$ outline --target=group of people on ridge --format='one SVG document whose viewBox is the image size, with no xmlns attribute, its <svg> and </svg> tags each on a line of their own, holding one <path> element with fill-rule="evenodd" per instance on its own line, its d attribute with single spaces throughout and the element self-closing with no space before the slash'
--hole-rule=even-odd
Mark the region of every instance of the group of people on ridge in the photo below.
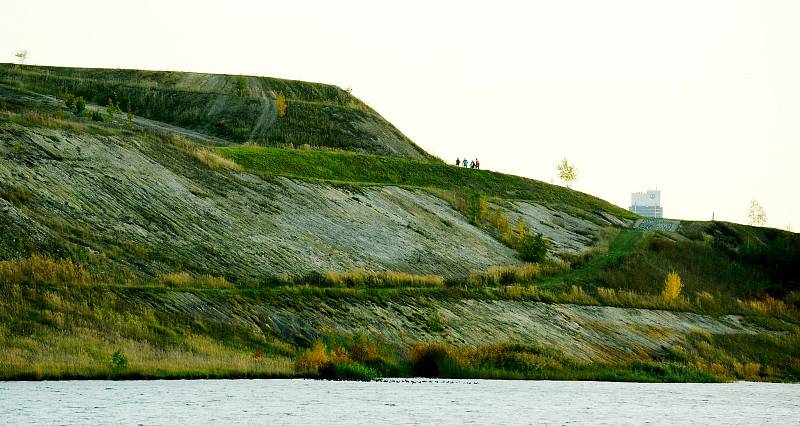
<svg viewBox="0 0 800 426">
<path fill-rule="evenodd" d="M 480 169 L 480 164 L 478 159 L 477 158 L 473 160 L 468 162 L 468 161 L 465 157 L 462 161 L 459 157 L 454 164 L 458 167 L 464 167 L 464 168 L 468 167 L 472 169 Z"/>
</svg>

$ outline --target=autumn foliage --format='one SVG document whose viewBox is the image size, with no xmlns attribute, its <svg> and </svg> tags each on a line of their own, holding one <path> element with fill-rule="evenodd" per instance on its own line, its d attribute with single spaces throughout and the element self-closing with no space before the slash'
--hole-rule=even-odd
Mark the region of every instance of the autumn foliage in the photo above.
<svg viewBox="0 0 800 426">
<path fill-rule="evenodd" d="M 277 113 L 278 117 L 281 118 L 285 117 L 287 108 L 286 97 L 282 94 L 278 94 L 276 99 Z"/>
<path fill-rule="evenodd" d="M 683 285 L 680 277 L 678 273 L 673 271 L 667 274 L 665 280 L 664 284 L 664 288 L 662 291 L 662 297 L 666 302 L 670 303 L 677 299 L 680 295 Z"/>
</svg>

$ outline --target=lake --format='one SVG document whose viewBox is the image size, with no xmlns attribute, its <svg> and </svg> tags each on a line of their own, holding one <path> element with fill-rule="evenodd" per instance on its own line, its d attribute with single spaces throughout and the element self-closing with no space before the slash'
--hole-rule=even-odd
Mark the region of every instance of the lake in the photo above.
<svg viewBox="0 0 800 426">
<path fill-rule="evenodd" d="M 0 382 L 0 424 L 331 424 L 466 424 L 710 424 L 800 424 L 800 385 L 740 382 L 725 384 L 651 384 L 595 382 L 394 379 L 381 382 L 333 382 L 306 380 L 205 380 L 183 381 L 124 381 Z"/>
</svg>

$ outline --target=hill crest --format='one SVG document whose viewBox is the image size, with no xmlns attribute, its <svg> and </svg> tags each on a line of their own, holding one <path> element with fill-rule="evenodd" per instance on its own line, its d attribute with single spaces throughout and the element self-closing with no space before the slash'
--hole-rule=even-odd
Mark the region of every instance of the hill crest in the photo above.
<svg viewBox="0 0 800 426">
<path fill-rule="evenodd" d="M 267 146 L 292 147 L 308 146 L 428 160 L 433 158 L 374 110 L 345 90 L 332 85 L 265 77 L 145 70 L 24 66 L 0 63 L 0 82 L 20 88 L 61 98 L 70 95 L 83 97 L 89 102 L 104 106 L 111 98 L 125 113 L 129 107 L 135 115 L 186 128 L 219 138 L 227 143 L 248 143 Z M 280 112 L 277 105 L 279 97 L 285 104 L 285 110 Z"/>
</svg>

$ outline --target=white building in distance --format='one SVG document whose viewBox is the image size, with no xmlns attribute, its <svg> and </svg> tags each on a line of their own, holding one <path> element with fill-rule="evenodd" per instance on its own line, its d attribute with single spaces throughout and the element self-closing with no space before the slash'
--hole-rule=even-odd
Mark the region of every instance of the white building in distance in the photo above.
<svg viewBox="0 0 800 426">
<path fill-rule="evenodd" d="M 632 193 L 631 198 L 631 205 L 628 210 L 645 217 L 652 218 L 663 218 L 663 209 L 660 204 L 660 190 L 648 190 L 645 192 L 640 192 Z"/>
</svg>

